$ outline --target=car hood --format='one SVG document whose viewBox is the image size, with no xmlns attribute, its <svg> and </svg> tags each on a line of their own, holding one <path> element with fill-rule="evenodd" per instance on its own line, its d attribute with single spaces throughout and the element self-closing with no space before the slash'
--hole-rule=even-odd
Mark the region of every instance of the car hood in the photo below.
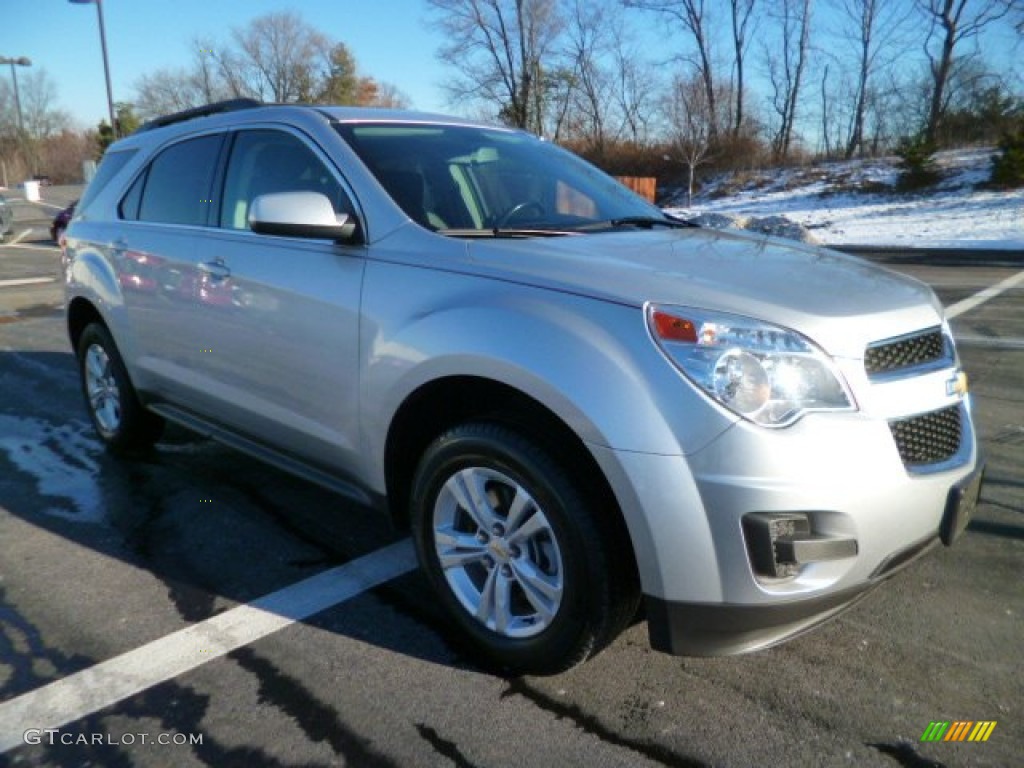
<svg viewBox="0 0 1024 768">
<path fill-rule="evenodd" d="M 644 231 L 543 238 L 468 241 L 464 255 L 475 273 L 637 306 L 654 302 L 730 312 L 779 324 L 807 335 L 833 356 L 862 358 L 866 343 L 938 325 L 942 317 L 942 306 L 928 286 L 855 257 L 817 247 L 760 236 L 694 229 L 690 230 Z"/>
</svg>

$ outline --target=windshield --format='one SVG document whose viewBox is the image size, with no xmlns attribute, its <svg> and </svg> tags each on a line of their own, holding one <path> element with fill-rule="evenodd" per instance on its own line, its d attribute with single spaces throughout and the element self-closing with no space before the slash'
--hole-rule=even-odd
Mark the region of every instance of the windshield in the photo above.
<svg viewBox="0 0 1024 768">
<path fill-rule="evenodd" d="M 428 228 L 454 236 L 470 236 L 512 234 L 522 236 L 590 232 L 627 223 L 631 225 L 672 222 L 663 213 L 599 170 L 569 152 L 524 132 L 463 126 L 398 123 L 337 124 L 340 133 L 402 209 L 415 221 Z"/>
</svg>

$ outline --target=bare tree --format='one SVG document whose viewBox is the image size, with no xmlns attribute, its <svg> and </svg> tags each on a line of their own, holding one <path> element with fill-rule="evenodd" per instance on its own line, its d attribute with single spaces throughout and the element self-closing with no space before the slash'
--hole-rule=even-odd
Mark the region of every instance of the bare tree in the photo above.
<svg viewBox="0 0 1024 768">
<path fill-rule="evenodd" d="M 986 27 L 1007 15 L 1014 5 L 1004 0 L 916 0 L 917 5 L 929 25 L 929 30 L 925 44 L 925 53 L 928 59 L 931 84 L 928 113 L 924 131 L 924 138 L 927 143 L 934 145 L 946 101 L 946 92 L 953 69 L 955 56 L 966 40 L 976 39 Z"/>
<path fill-rule="evenodd" d="M 666 110 L 670 131 L 670 139 L 673 150 L 687 167 L 687 206 L 692 204 L 697 169 L 712 159 L 715 139 L 711 129 L 718 121 L 711 111 L 713 106 L 708 101 L 703 78 L 678 76 L 673 80 L 672 89 L 667 101 Z M 715 103 L 719 104 L 721 100 L 716 99 Z"/>
<path fill-rule="evenodd" d="M 714 122 L 709 126 L 711 138 L 715 138 L 719 129 L 718 123 L 719 111 L 717 107 L 718 94 L 715 81 L 712 53 L 712 40 L 709 21 L 706 11 L 705 0 L 623 0 L 625 7 L 655 12 L 665 15 L 681 23 L 691 36 L 696 49 L 696 57 L 685 57 L 695 68 L 703 87 L 708 108 L 708 115 Z"/>
<path fill-rule="evenodd" d="M 855 63 L 852 92 L 852 111 L 849 130 L 845 143 L 844 157 L 850 158 L 859 151 L 863 154 L 865 139 L 865 124 L 871 80 L 880 68 L 891 68 L 895 62 L 906 50 L 906 46 L 900 46 L 907 23 L 913 13 L 913 7 L 900 0 L 832 0 L 843 28 L 840 35 L 853 46 Z"/>
<path fill-rule="evenodd" d="M 832 131 L 836 122 L 833 112 L 834 108 L 829 97 L 830 93 L 829 82 L 829 65 L 826 64 L 823 69 L 820 88 L 821 108 L 821 128 L 824 157 L 832 157 L 833 151 Z"/>
<path fill-rule="evenodd" d="M 612 41 L 610 33 L 613 28 L 609 18 L 609 6 L 594 5 L 583 0 L 574 0 L 568 8 L 564 50 L 568 71 L 565 78 L 570 87 L 566 107 L 567 117 L 574 133 L 585 141 L 595 156 L 600 157 L 603 153 L 608 134 L 608 125 L 611 121 L 610 109 L 614 104 L 611 94 L 612 82 L 606 67 L 602 63 L 611 49 Z"/>
<path fill-rule="evenodd" d="M 191 76 L 185 69 L 160 69 L 137 78 L 133 86 L 137 95 L 135 103 L 138 113 L 146 119 L 198 106 L 204 103 L 191 87 Z"/>
<path fill-rule="evenodd" d="M 90 132 L 66 129 L 42 142 L 39 148 L 39 167 L 55 183 L 69 183 L 81 181 L 83 161 L 94 158 L 95 142 Z"/>
<path fill-rule="evenodd" d="M 812 0 L 779 0 L 776 11 L 775 18 L 779 26 L 780 44 L 774 51 L 766 48 L 770 81 L 773 91 L 772 104 L 780 119 L 780 124 L 773 141 L 773 146 L 776 156 L 783 159 L 788 156 L 792 143 L 798 103 L 808 58 L 811 23 L 811 12 Z"/>
<path fill-rule="evenodd" d="M 258 86 L 258 76 L 244 57 L 229 44 L 216 42 L 206 38 L 197 38 L 192 41 L 192 60 L 189 68 L 161 69 L 139 76 L 134 83 L 135 105 L 141 118 L 147 119 L 195 107 L 225 99 L 243 97 L 258 98 L 262 96 Z"/>
<path fill-rule="evenodd" d="M 370 99 L 354 102 L 354 106 L 371 106 L 394 109 L 406 109 L 410 107 L 410 101 L 408 96 L 396 86 L 390 83 L 380 81 L 366 77 L 362 81 L 372 83 L 374 87 L 371 93 L 366 94 Z"/>
<path fill-rule="evenodd" d="M 225 44 L 214 49 L 211 55 L 216 63 L 216 73 L 225 88 L 229 98 L 248 98 L 261 99 L 263 95 L 258 88 L 258 76 L 252 69 L 251 63 L 242 55 L 229 45 Z"/>
<path fill-rule="evenodd" d="M 13 89 L 6 79 L 0 79 L 0 137 L 16 137 L 18 132 L 18 119 L 16 111 Z"/>
<path fill-rule="evenodd" d="M 246 27 L 233 29 L 233 37 L 250 74 L 250 87 L 263 98 L 278 102 L 312 101 L 315 89 L 312 66 L 331 45 L 327 38 L 293 12 L 278 12 L 255 18 Z"/>
<path fill-rule="evenodd" d="M 31 140 L 38 141 L 49 138 L 68 129 L 72 123 L 68 113 L 56 107 L 56 86 L 43 67 L 31 72 L 19 81 L 20 103 L 25 133 Z"/>
<path fill-rule="evenodd" d="M 745 76 L 744 63 L 749 40 L 748 37 L 752 30 L 750 25 L 757 0 L 729 0 L 736 81 L 734 95 L 735 108 L 733 112 L 732 130 L 733 136 L 738 136 L 742 130 L 745 117 L 744 107 L 745 89 Z"/>
<path fill-rule="evenodd" d="M 911 68 L 887 65 L 906 53 L 907 47 L 894 45 L 888 55 L 878 58 L 863 94 L 863 112 L 860 143 L 854 153 L 877 155 L 892 149 L 896 141 L 907 134 L 906 126 L 924 124 L 921 107 L 925 100 L 927 90 Z M 828 50 L 816 50 L 828 74 L 823 74 L 821 97 L 821 128 L 822 150 L 829 156 L 846 156 L 855 127 L 855 111 L 859 103 L 857 88 L 859 80 L 859 66 L 853 66 L 848 52 L 836 45 L 830 45 Z"/>
<path fill-rule="evenodd" d="M 1010 20 L 1014 29 L 1018 35 L 1024 36 L 1024 3 L 1021 3 L 1020 0 L 1003 0 L 1007 8 L 1012 15 Z"/>
<path fill-rule="evenodd" d="M 545 77 L 558 69 L 555 59 L 555 45 L 564 23 L 556 0 L 427 0 L 438 14 L 437 25 L 444 33 L 448 41 L 438 52 L 439 58 L 461 74 L 447 85 L 455 100 L 467 99 L 483 102 L 496 108 L 497 116 L 512 126 L 541 132 L 544 124 Z"/>
<path fill-rule="evenodd" d="M 56 87 L 44 67 L 33 70 L 19 78 L 18 100 L 16 105 L 13 90 L 6 82 L 0 82 L 0 150 L 8 171 L 17 175 L 23 174 L 38 173 L 40 169 L 40 150 L 43 145 L 68 129 L 71 124 L 70 115 L 56 106 Z M 17 111 L 20 104 L 20 119 Z"/>
<path fill-rule="evenodd" d="M 159 70 L 142 76 L 135 82 L 136 104 L 141 117 L 148 118 L 229 98 L 245 97 L 285 102 L 294 101 L 358 105 L 404 106 L 408 100 L 395 87 L 361 74 L 354 57 L 346 46 L 316 31 L 295 14 L 283 13 L 259 17 L 244 28 L 234 30 L 230 41 L 220 42 L 201 37 L 193 40 L 193 59 L 189 68 Z"/>
<path fill-rule="evenodd" d="M 635 144 L 647 141 L 655 92 L 658 87 L 658 78 L 635 49 L 630 48 L 620 27 L 617 35 L 613 54 L 615 79 L 614 98 L 618 106 L 623 127 L 622 133 Z"/>
<path fill-rule="evenodd" d="M 206 104 L 225 99 L 231 95 L 223 75 L 219 70 L 219 64 L 217 56 L 217 44 L 210 39 L 197 37 L 193 39 L 192 44 L 193 63 L 189 85 L 199 100 L 199 104 Z"/>
</svg>

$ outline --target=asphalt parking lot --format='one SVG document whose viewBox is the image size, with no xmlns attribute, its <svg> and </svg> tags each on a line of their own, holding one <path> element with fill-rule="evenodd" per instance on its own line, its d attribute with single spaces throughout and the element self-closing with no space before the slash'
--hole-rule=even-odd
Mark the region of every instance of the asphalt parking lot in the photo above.
<svg viewBox="0 0 1024 768">
<path fill-rule="evenodd" d="M 233 766 L 890 766 L 1019 766 L 1024 752 L 1024 584 L 1024 257 L 1016 265 L 900 263 L 892 267 L 929 282 L 957 313 L 953 326 L 970 379 L 989 471 L 981 505 L 964 538 L 953 548 L 935 551 L 836 620 L 779 648 L 739 658 L 679 659 L 650 651 L 642 621 L 588 664 L 554 678 L 501 678 L 473 665 L 451 637 L 419 574 L 411 570 L 403 536 L 370 514 L 211 442 L 174 430 L 150 459 L 124 463 L 106 455 L 90 431 L 62 321 L 57 249 L 39 231 L 12 246 L 0 246 L 0 765 Z M 996 721 L 985 743 L 921 742 L 932 721 Z M 254 601 L 334 568 L 351 587 L 345 600 L 333 576 L 327 594 L 300 605 L 287 593 L 252 607 Z M 977 304 L 964 302 L 995 285 L 1005 289 Z M 362 568 L 366 554 L 384 570 Z"/>
</svg>

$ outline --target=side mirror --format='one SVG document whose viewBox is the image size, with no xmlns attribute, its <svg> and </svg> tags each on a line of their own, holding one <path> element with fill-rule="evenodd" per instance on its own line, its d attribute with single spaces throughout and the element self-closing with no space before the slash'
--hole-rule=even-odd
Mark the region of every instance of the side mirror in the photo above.
<svg viewBox="0 0 1024 768">
<path fill-rule="evenodd" d="M 321 193 L 309 191 L 289 191 L 258 196 L 251 203 L 248 218 L 252 231 L 263 234 L 308 238 L 326 238 L 338 241 L 353 241 L 357 230 L 357 221 L 346 214 L 336 214 L 329 199 Z"/>
</svg>

